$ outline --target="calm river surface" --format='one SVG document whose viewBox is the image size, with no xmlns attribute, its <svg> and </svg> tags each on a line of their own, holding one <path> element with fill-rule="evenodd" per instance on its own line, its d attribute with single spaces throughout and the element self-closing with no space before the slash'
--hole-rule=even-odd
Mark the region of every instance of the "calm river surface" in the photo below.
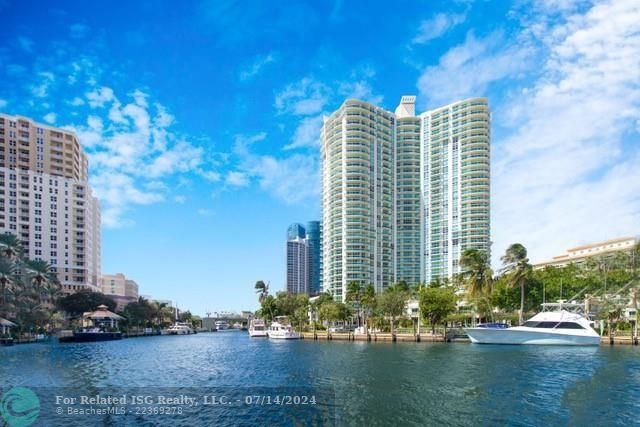
<svg viewBox="0 0 640 427">
<path fill-rule="evenodd" d="M 461 344 L 326 342 L 251 339 L 243 332 L 220 332 L 192 336 L 150 337 L 100 343 L 74 344 L 34 344 L 0 347 L 0 391 L 5 392 L 12 387 L 23 386 L 36 391 L 41 405 L 39 418 L 34 425 L 308 425 L 545 425 L 640 425 L 640 347 L 627 346 L 588 348 L 549 346 L 493 346 Z M 281 409 L 266 405 L 193 410 L 189 413 L 160 416 L 131 414 L 62 419 L 51 412 L 56 408 L 46 394 L 75 395 L 105 393 L 104 390 L 151 395 L 162 393 L 197 395 L 227 392 L 238 395 L 272 393 L 278 390 L 301 394 L 318 393 L 318 403 L 324 415 L 313 414 L 302 407 Z"/>
</svg>

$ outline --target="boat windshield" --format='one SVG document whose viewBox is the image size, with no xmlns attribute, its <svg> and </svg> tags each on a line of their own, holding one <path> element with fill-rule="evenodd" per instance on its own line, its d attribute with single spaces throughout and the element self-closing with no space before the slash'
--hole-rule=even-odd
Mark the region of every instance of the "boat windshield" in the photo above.
<svg viewBox="0 0 640 427">
<path fill-rule="evenodd" d="M 551 329 L 555 328 L 562 329 L 585 329 L 577 323 L 573 322 L 565 322 L 543 321 L 526 321 L 523 326 L 533 328 L 542 328 Z"/>
</svg>

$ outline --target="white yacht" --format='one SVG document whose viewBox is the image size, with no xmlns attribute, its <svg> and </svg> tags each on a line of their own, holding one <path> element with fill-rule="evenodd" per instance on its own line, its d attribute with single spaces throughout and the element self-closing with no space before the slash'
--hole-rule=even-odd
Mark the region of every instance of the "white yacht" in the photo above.
<svg viewBox="0 0 640 427">
<path fill-rule="evenodd" d="M 167 329 L 161 331 L 161 335 L 186 335 L 193 334 L 196 332 L 186 323 L 181 322 L 177 322 Z"/>
<path fill-rule="evenodd" d="M 248 330 L 250 337 L 267 337 L 267 329 L 265 323 L 262 319 L 252 319 Z"/>
<path fill-rule="evenodd" d="M 512 327 L 501 323 L 481 324 L 474 328 L 464 328 L 472 343 L 485 344 L 524 344 L 547 345 L 600 345 L 600 335 L 592 328 L 592 324 L 581 312 L 582 304 L 566 303 L 562 302 L 543 304 L 543 311 L 537 314 L 520 326 Z"/>
<path fill-rule="evenodd" d="M 286 316 L 278 316 L 271 324 L 268 330 L 268 337 L 271 339 L 300 339 L 301 335 L 293 329 L 291 325 L 289 324 Z"/>
<path fill-rule="evenodd" d="M 220 331 L 229 329 L 229 323 L 223 320 L 218 320 L 220 321 L 216 321 L 215 324 L 217 331 Z"/>
</svg>

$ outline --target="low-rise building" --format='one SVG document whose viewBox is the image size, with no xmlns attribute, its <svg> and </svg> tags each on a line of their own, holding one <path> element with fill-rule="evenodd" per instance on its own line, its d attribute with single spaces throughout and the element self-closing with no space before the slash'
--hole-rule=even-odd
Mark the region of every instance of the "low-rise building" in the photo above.
<svg viewBox="0 0 640 427">
<path fill-rule="evenodd" d="M 122 273 L 117 273 L 112 275 L 102 275 L 100 283 L 102 292 L 107 296 L 115 300 L 117 304 L 116 311 L 122 311 L 128 303 L 137 301 L 139 296 L 139 288 L 137 283 L 133 280 L 129 279 Z"/>
<path fill-rule="evenodd" d="M 620 238 L 583 245 L 568 249 L 564 254 L 556 256 L 546 261 L 534 264 L 534 269 L 541 269 L 548 266 L 561 267 L 571 264 L 580 264 L 584 262 L 589 258 L 595 256 L 615 254 L 615 252 L 630 251 L 638 244 L 640 240 L 635 237 L 622 237 Z"/>
</svg>

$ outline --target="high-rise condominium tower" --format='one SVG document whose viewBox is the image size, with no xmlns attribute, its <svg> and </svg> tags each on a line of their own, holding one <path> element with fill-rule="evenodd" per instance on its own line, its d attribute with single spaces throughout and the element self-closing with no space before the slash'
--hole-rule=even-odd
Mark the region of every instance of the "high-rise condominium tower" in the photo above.
<svg viewBox="0 0 640 427">
<path fill-rule="evenodd" d="M 309 260 L 307 239 L 299 235 L 293 236 L 288 233 L 288 237 L 286 245 L 286 257 L 287 261 L 286 282 L 286 286 L 287 292 L 296 294 L 309 293 Z"/>
<path fill-rule="evenodd" d="M 337 300 L 343 300 L 346 286 L 351 281 L 373 285 L 378 292 L 395 282 L 404 281 L 411 284 L 449 276 L 459 271 L 458 261 L 460 252 L 468 247 L 489 250 L 489 112 L 486 98 L 465 100 L 415 116 L 415 96 L 404 96 L 394 114 L 363 101 L 348 100 L 325 120 L 321 135 L 323 230 L 323 290 L 330 292 Z"/>
<path fill-rule="evenodd" d="M 422 164 L 424 212 L 423 237 L 426 265 L 425 278 L 427 282 L 437 278 L 446 278 L 460 271 L 459 262 L 461 252 L 468 248 L 476 248 L 490 254 L 490 114 L 486 98 L 474 98 L 461 101 L 423 113 L 420 117 L 422 122 Z"/>
<path fill-rule="evenodd" d="M 0 231 L 14 234 L 22 241 L 26 256 L 32 259 L 41 259 L 49 262 L 55 270 L 65 292 L 73 292 L 86 288 L 99 292 L 101 247 L 100 236 L 100 207 L 88 183 L 88 160 L 75 135 L 71 132 L 35 122 L 27 118 L 0 114 Z"/>
<path fill-rule="evenodd" d="M 338 110 L 326 118 L 322 129 L 321 140 L 323 204 L 323 290 L 330 292 L 338 300 L 344 300 L 346 284 L 353 281 L 366 284 L 372 283 L 379 292 L 394 281 L 394 223 L 395 115 L 371 104 L 356 100 L 347 100 Z"/>
<path fill-rule="evenodd" d="M 321 289 L 321 270 L 322 260 L 320 251 L 321 249 L 321 227 L 319 221 L 309 221 L 305 227 L 297 223 L 292 224 L 287 231 L 287 247 L 286 256 L 287 260 L 286 285 L 287 292 L 292 293 L 304 293 L 310 295 L 316 295 L 320 293 Z"/>
</svg>

